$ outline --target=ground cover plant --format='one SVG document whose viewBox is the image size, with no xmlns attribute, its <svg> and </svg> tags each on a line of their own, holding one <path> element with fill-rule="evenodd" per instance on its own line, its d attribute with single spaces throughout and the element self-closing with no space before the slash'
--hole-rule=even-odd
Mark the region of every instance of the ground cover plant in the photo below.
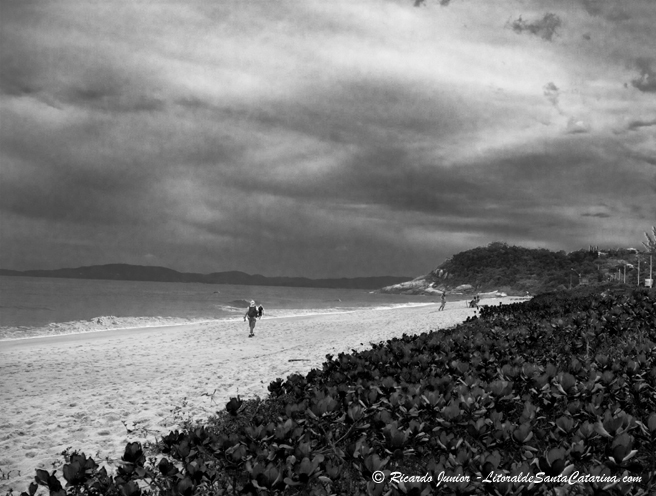
<svg viewBox="0 0 656 496">
<path fill-rule="evenodd" d="M 541 295 L 526 303 L 481 308 L 479 316 L 449 330 L 394 339 L 361 352 L 328 356 L 321 369 L 271 382 L 269 399 L 246 402 L 234 397 L 216 418 L 187 430 L 172 432 L 161 440 L 158 453 L 147 456 L 139 443 L 126 445 L 122 466 L 113 476 L 83 454 L 68 455 L 63 470 L 64 485 L 54 473 L 39 471 L 27 494 L 34 495 L 40 485 L 48 488 L 53 495 L 96 494 L 135 496 L 142 494 L 173 495 L 274 494 L 345 495 L 425 495 L 434 493 L 512 495 L 523 494 L 648 495 L 656 490 L 656 293 L 643 290 L 616 289 L 599 293 L 589 290 Z"/>
</svg>

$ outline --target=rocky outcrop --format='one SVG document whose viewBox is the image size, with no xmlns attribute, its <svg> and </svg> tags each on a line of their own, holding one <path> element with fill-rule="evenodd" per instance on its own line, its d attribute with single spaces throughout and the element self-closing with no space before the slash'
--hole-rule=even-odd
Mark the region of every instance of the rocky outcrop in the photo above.
<svg viewBox="0 0 656 496">
<path fill-rule="evenodd" d="M 381 293 L 415 295 L 440 296 L 445 290 L 449 294 L 455 294 L 472 295 L 477 294 L 482 298 L 494 298 L 507 296 L 507 294 L 496 290 L 477 293 L 471 284 L 463 284 L 453 288 L 449 288 L 445 286 L 444 281 L 432 281 L 430 275 L 426 276 L 422 276 L 413 280 L 385 287 L 380 290 Z"/>
<path fill-rule="evenodd" d="M 381 293 L 416 295 L 425 295 L 430 296 L 439 295 L 443 292 L 467 295 L 470 294 L 478 294 L 482 297 L 486 297 L 490 298 L 506 296 L 506 293 L 500 292 L 496 290 L 485 292 L 477 293 L 473 285 L 469 284 L 460 284 L 454 288 L 448 285 L 449 276 L 448 272 L 438 267 L 426 275 L 418 277 L 410 281 L 400 283 L 385 287 L 380 290 Z"/>
<path fill-rule="evenodd" d="M 380 290 L 381 293 L 417 295 L 438 295 L 446 290 L 446 285 L 447 273 L 439 268 L 426 275 L 418 277 L 410 281 L 400 283 L 385 287 Z"/>
<path fill-rule="evenodd" d="M 405 294 L 412 295 L 423 294 L 432 291 L 438 292 L 431 287 L 431 283 L 424 278 L 420 277 L 413 280 L 385 287 L 380 290 L 381 293 L 400 294 Z"/>
</svg>

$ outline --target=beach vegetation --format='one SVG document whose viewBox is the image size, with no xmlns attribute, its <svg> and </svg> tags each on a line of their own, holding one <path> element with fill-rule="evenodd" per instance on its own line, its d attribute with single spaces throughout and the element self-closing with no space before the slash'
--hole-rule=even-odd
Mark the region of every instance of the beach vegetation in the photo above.
<svg viewBox="0 0 656 496">
<path fill-rule="evenodd" d="M 651 234 L 648 232 L 644 232 L 646 241 L 642 243 L 646 251 L 650 253 L 656 253 L 656 226 L 652 226 Z"/>
<path fill-rule="evenodd" d="M 37 471 L 35 481 L 24 495 L 33 496 L 38 486 L 57 496 L 102 494 L 132 496 L 151 495 L 427 495 L 439 491 L 463 495 L 649 495 L 656 491 L 656 315 L 656 291 L 609 285 L 601 291 L 591 287 L 540 295 L 526 302 L 480 308 L 478 315 L 451 329 L 401 337 L 376 344 L 364 351 L 328 356 L 320 369 L 271 381 L 267 399 L 242 400 L 234 397 L 218 415 L 208 421 L 169 433 L 160 440 L 157 453 L 147 456 L 139 443 L 129 443 L 114 475 L 80 452 L 69 456 L 62 468 L 63 486 L 54 472 Z"/>
</svg>

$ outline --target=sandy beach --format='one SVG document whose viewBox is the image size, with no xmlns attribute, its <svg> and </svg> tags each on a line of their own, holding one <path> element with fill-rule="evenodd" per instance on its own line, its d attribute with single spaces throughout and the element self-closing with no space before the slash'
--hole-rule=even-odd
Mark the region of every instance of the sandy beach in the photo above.
<svg viewBox="0 0 656 496">
<path fill-rule="evenodd" d="M 37 467 L 52 470 L 62 464 L 61 452 L 69 447 L 82 451 L 110 469 L 129 441 L 151 441 L 177 427 L 182 418 L 204 419 L 222 409 L 231 396 L 239 395 L 243 398 L 266 397 L 268 384 L 273 380 L 320 367 L 326 355 L 364 349 L 375 343 L 405 334 L 416 334 L 453 326 L 476 313 L 461 301 L 448 303 L 445 311 L 438 312 L 439 304 L 388 310 L 363 310 L 359 312 L 286 318 L 264 318 L 257 323 L 255 339 L 248 339 L 248 326 L 241 321 L 220 321 L 168 327 L 98 332 L 0 342 L 0 494 L 11 488 L 19 492 L 27 489 Z M 481 304 L 497 304 L 518 301 L 514 298 L 483 300 Z"/>
</svg>

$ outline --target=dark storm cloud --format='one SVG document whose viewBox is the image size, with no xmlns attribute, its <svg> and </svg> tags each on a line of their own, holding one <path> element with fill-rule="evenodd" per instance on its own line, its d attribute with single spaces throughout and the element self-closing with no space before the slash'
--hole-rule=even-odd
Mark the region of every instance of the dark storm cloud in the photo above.
<svg viewBox="0 0 656 496">
<path fill-rule="evenodd" d="M 92 69 L 65 74 L 51 65 L 44 66 L 44 62 L 54 57 L 52 48 L 46 49 L 30 52 L 22 48 L 11 54 L 3 54 L 2 63 L 8 70 L 0 71 L 0 92 L 10 96 L 32 97 L 59 108 L 63 105 L 71 105 L 110 112 L 149 112 L 163 110 L 164 106 L 163 100 L 153 95 L 153 89 L 146 78 L 136 81 L 133 75 L 128 77 L 119 60 L 91 61 Z M 18 39 L 12 45 L 23 45 L 23 40 Z"/>
<path fill-rule="evenodd" d="M 518 239 L 543 231 L 554 225 L 576 225 L 576 208 L 570 215 L 558 210 L 562 206 L 576 199 L 585 205 L 585 197 L 576 192 L 585 184 L 590 184 L 591 197 L 605 189 L 603 177 L 617 176 L 619 181 L 624 172 L 613 173 L 613 159 L 608 158 L 605 166 L 594 170 L 590 165 L 600 158 L 584 146 L 554 142 L 549 147 L 555 151 L 550 154 L 529 152 L 512 156 L 501 155 L 476 164 L 463 165 L 449 170 L 419 161 L 401 149 L 379 147 L 355 156 L 333 175 L 326 175 L 316 187 L 309 184 L 295 192 L 291 186 L 282 191 L 272 188 L 269 193 L 289 195 L 307 195 L 304 201 L 336 205 L 359 204 L 374 207 L 390 216 L 413 212 L 428 219 L 444 232 L 457 232 L 465 227 L 479 232 Z M 311 223 L 301 229 L 311 237 L 314 230 Z M 263 183 L 259 191 L 263 192 L 267 189 Z"/>
<path fill-rule="evenodd" d="M 413 157 L 402 147 L 392 148 L 382 145 L 362 150 L 345 162 L 343 166 L 325 178 L 322 184 L 333 195 L 339 195 L 348 201 L 380 206 L 397 211 L 418 212 L 457 217 L 471 213 L 468 200 L 480 190 L 480 186 L 475 178 L 469 177 L 467 171 L 463 170 L 446 171 L 435 164 L 423 162 L 417 157 Z"/>
<path fill-rule="evenodd" d="M 145 221 L 148 209 L 143 207 L 149 190 L 145 187 L 148 181 L 147 174 L 134 164 L 119 164 L 116 160 L 90 168 L 75 161 L 81 159 L 60 149 L 56 159 L 53 148 L 49 149 L 49 155 L 40 154 L 37 147 L 29 154 L 23 153 L 5 159 L 5 180 L 0 183 L 0 209 L 30 218 L 61 220 L 86 224 L 126 224 Z M 9 150 L 17 145 L 12 143 L 5 149 Z"/>
<path fill-rule="evenodd" d="M 132 224 L 144 221 L 144 213 L 142 209 L 136 210 L 143 199 L 142 195 L 143 191 L 135 191 L 135 195 L 124 191 L 118 199 L 105 189 L 94 189 L 80 180 L 68 180 L 64 181 L 49 177 L 45 175 L 44 179 L 51 179 L 38 184 L 31 180 L 27 185 L 17 182 L 7 185 L 0 186 L 0 193 L 3 197 L 0 201 L 0 207 L 5 211 L 31 218 L 51 220 L 61 220 L 91 225 L 114 224 Z M 128 209 L 123 203 L 127 200 L 131 200 L 131 205 Z M 17 187 L 25 188 L 19 191 Z"/>
<path fill-rule="evenodd" d="M 426 0 L 414 0 L 414 6 L 417 7 L 424 5 L 426 5 Z M 451 0 L 440 0 L 440 2 L 439 2 L 441 6 L 447 6 L 450 4 Z"/>
<path fill-rule="evenodd" d="M 542 18 L 531 22 L 524 20 L 521 16 L 510 24 L 513 31 L 519 34 L 527 32 L 548 41 L 552 41 L 558 30 L 561 26 L 562 22 L 559 16 L 553 13 L 546 13 Z"/>
<path fill-rule="evenodd" d="M 651 165 L 656 166 L 656 156 L 652 155 L 647 155 L 638 153 L 634 153 L 629 155 L 631 156 L 631 157 L 637 160 L 647 163 Z"/>
<path fill-rule="evenodd" d="M 3 129 L 0 144 L 4 154 L 3 180 L 0 184 L 0 208 L 29 218 L 58 220 L 83 224 L 130 225 L 160 222 L 177 207 L 182 208 L 175 195 L 169 195 L 168 185 L 186 181 L 207 182 L 211 172 L 207 165 L 239 159 L 239 147 L 229 144 L 211 128 L 187 129 L 167 128 L 167 118 L 162 122 L 155 116 L 122 114 L 126 109 L 119 109 L 119 125 L 111 115 L 117 112 L 116 106 L 109 111 L 99 105 L 82 103 L 86 110 L 80 122 L 54 129 L 23 114 L 6 113 L 13 123 L 12 127 Z M 142 131 L 146 125 L 149 131 L 141 140 L 133 141 L 131 136 Z M 47 108 L 37 101 L 23 103 L 41 109 Z M 59 116 L 63 111 L 50 109 L 45 114 Z"/>
<path fill-rule="evenodd" d="M 634 62 L 639 73 L 639 75 L 631 81 L 632 85 L 639 90 L 643 92 L 650 92 L 648 93 L 656 92 L 656 73 L 655 60 L 647 58 L 639 58 Z"/>
<path fill-rule="evenodd" d="M 603 6 L 602 2 L 598 0 L 581 0 L 587 12 L 591 15 L 596 16 L 601 14 Z"/>
<path fill-rule="evenodd" d="M 566 131 L 567 134 L 582 134 L 590 132 L 590 124 L 582 120 L 571 117 L 568 121 Z"/>
<path fill-rule="evenodd" d="M 153 112 L 160 111 L 165 109 L 165 102 L 161 99 L 151 97 L 145 94 L 132 95 L 121 92 L 106 91 L 102 89 L 90 87 L 84 88 L 71 88 L 64 97 L 65 102 L 87 108 L 91 108 L 108 112 Z"/>
<path fill-rule="evenodd" d="M 538 153 L 527 150 L 524 154 L 518 150 L 509 156 L 500 155 L 485 164 L 486 179 L 485 190 L 491 201 L 497 200 L 504 207 L 502 211 L 511 219 L 514 212 L 521 212 L 535 222 L 543 212 L 558 224 L 575 226 L 579 224 L 580 210 L 588 211 L 603 196 L 608 184 L 612 184 L 618 193 L 626 197 L 634 195 L 646 199 L 644 189 L 634 181 L 636 164 L 620 162 L 624 154 L 620 141 L 604 140 L 584 136 L 560 138 L 545 144 L 544 150 Z M 622 207 L 606 206 L 603 212 L 611 214 L 613 209 Z M 650 177 L 646 169 L 642 175 L 644 181 Z M 504 192 L 512 201 L 502 200 Z"/>
<path fill-rule="evenodd" d="M 559 90 L 557 86 L 552 82 L 548 82 L 544 87 L 544 95 L 554 106 L 558 107 Z"/>
<path fill-rule="evenodd" d="M 435 180 L 448 186 L 455 171 L 444 173 L 436 156 L 428 159 L 419 152 L 409 152 L 408 142 L 432 142 L 458 134 L 463 127 L 471 127 L 460 118 L 453 103 L 445 96 L 432 94 L 426 91 L 409 89 L 393 81 L 384 82 L 363 80 L 359 82 L 343 82 L 340 88 L 314 88 L 322 90 L 316 95 L 299 95 L 295 101 L 277 105 L 273 108 L 262 107 L 257 109 L 213 107 L 208 103 L 194 102 L 194 108 L 201 108 L 216 116 L 229 116 L 234 121 L 276 134 L 301 137 L 297 146 L 279 159 L 270 155 L 260 161 L 247 162 L 240 170 L 248 173 L 223 174 L 222 183 L 236 188 L 308 200 L 330 198 L 380 204 L 388 202 L 405 201 L 411 191 L 424 203 L 422 210 L 448 206 L 447 202 L 423 191 Z M 317 159 L 317 150 L 324 148 L 341 155 L 340 162 L 318 169 L 310 164 Z M 295 161 L 309 167 L 289 165 L 289 153 L 296 154 Z M 456 178 L 462 188 L 467 188 L 466 178 Z M 311 147 L 312 153 L 304 151 L 305 146 Z M 478 111 L 471 106 L 470 116 Z M 369 101 L 366 107 L 359 102 Z M 465 103 L 461 111 L 469 106 Z"/>
<path fill-rule="evenodd" d="M 636 130 L 641 128 L 646 127 L 656 126 L 656 117 L 655 119 L 649 120 L 635 120 L 630 122 L 627 127 L 630 130 Z"/>
<path fill-rule="evenodd" d="M 608 218 L 613 217 L 609 214 L 605 213 L 584 213 L 580 215 L 583 217 L 591 217 L 604 218 Z"/>
<path fill-rule="evenodd" d="M 408 142 L 438 143 L 441 139 L 447 141 L 472 125 L 462 121 L 448 95 L 433 95 L 417 90 L 410 90 L 391 81 L 386 83 L 370 81 L 344 85 L 341 90 L 325 90 L 314 100 L 300 98 L 304 105 L 291 103 L 286 107 L 278 106 L 275 112 L 262 109 L 249 115 L 250 120 L 267 129 L 302 136 L 331 150 L 344 150 L 338 163 L 307 173 L 303 167 L 292 168 L 271 157 L 267 158 L 267 167 L 252 166 L 257 173 L 223 176 L 223 182 L 244 191 L 252 191 L 307 202 L 357 204 L 398 212 L 415 212 L 454 218 L 485 215 L 477 203 L 485 198 L 484 169 L 472 171 L 466 167 L 445 167 L 445 160 L 432 153 L 428 156 L 420 150 L 412 151 Z M 459 110 L 464 112 L 468 107 L 470 118 L 478 111 L 464 103 Z M 313 158 L 300 155 L 299 160 L 312 163 Z M 366 107 L 357 104 L 366 98 L 371 104 Z M 340 108 L 339 113 L 331 112 L 330 108 Z"/>
<path fill-rule="evenodd" d="M 626 11 L 622 2 L 614 0 L 582 0 L 582 3 L 586 11 L 593 16 L 601 16 L 607 20 L 615 22 L 629 20 L 631 17 Z"/>
</svg>

